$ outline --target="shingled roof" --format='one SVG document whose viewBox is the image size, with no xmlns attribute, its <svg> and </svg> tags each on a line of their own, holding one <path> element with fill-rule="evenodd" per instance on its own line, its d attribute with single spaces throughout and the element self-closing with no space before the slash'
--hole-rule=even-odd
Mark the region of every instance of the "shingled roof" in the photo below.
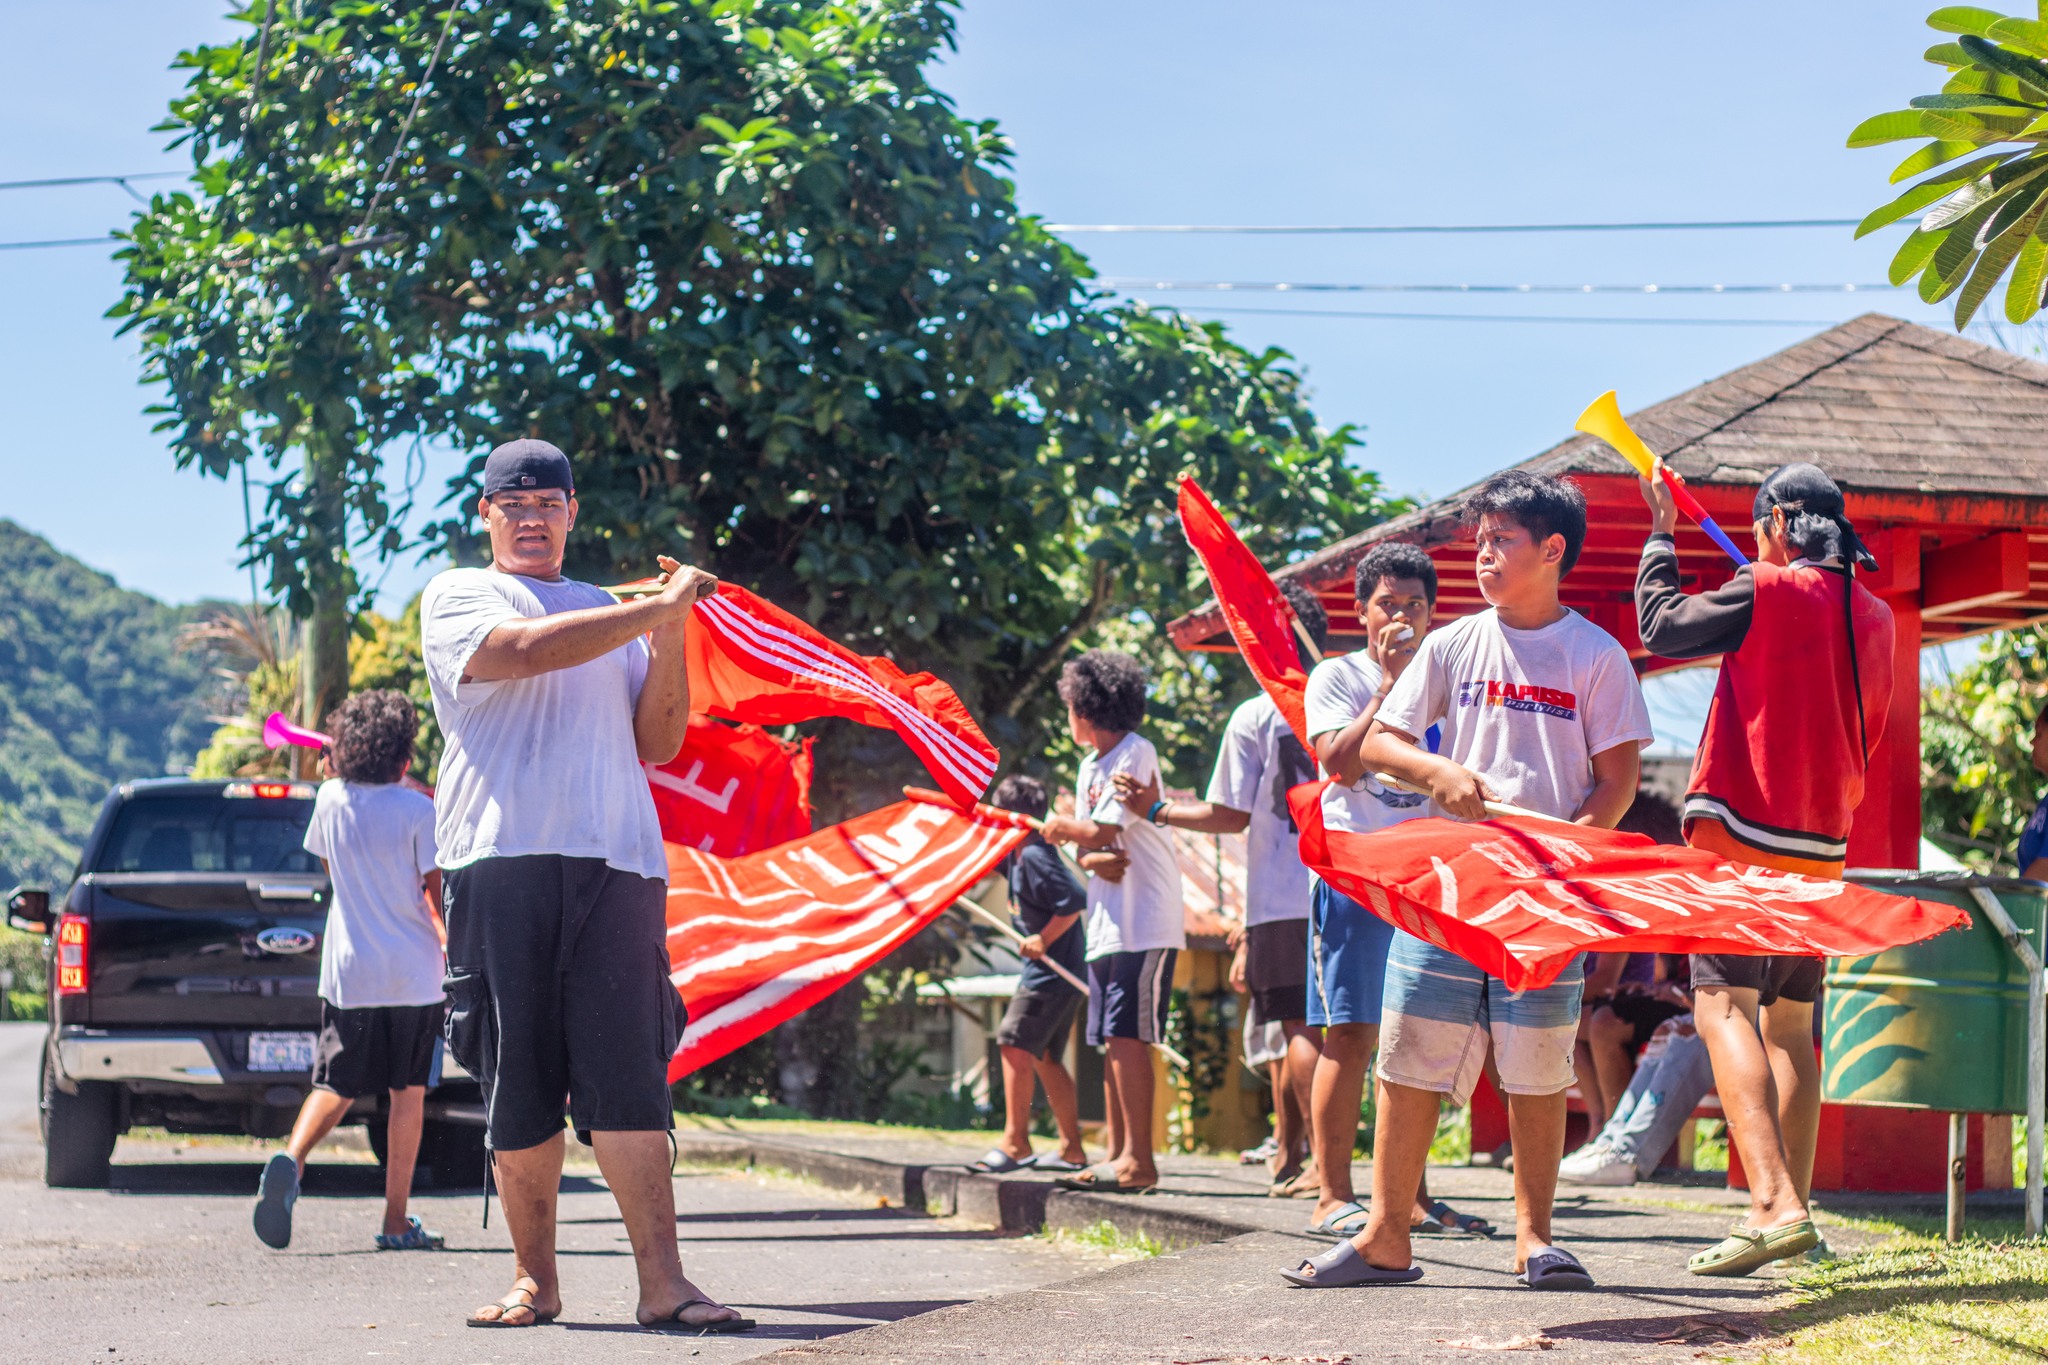
<svg viewBox="0 0 2048 1365">
<path fill-rule="evenodd" d="M 2008 591 L 1996 610 L 1929 615 L 1925 639 L 1945 639 L 2048 615 L 2048 365 L 1884 315 L 1866 314 L 1628 417 L 1635 430 L 1687 479 L 1708 509 L 1742 543 L 1754 488 L 1773 468 L 1796 459 L 1818 462 L 1844 487 L 1850 514 L 1883 554 L 1882 533 L 1912 537 L 1928 552 L 2015 528 L 2030 531 L 2019 572 L 2035 557 L 2041 582 L 2021 600 Z M 1596 438 L 1576 434 L 1518 466 L 1542 474 L 1573 474 L 1585 487 L 1593 510 L 1587 550 L 1566 584 L 1566 600 L 1633 645 L 1627 602 L 1646 520 L 1629 466 Z M 1461 512 L 1467 488 L 1339 543 L 1275 575 L 1305 582 L 1330 603 L 1337 626 L 1354 621 L 1351 570 L 1373 545 L 1391 539 L 1430 548 L 1445 579 L 1442 609 L 1450 616 L 1480 607 Z M 1228 645 L 1214 601 L 1169 624 L 1170 635 L 1183 649 Z M 1705 587 L 1727 576 L 1727 561 L 1702 537 L 1686 531 L 1679 540 L 1688 571 Z"/>
</svg>

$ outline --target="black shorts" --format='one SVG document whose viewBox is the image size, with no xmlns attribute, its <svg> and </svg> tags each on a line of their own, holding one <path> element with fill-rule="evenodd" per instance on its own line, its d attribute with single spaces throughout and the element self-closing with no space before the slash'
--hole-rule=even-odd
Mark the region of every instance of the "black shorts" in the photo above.
<svg viewBox="0 0 2048 1365">
<path fill-rule="evenodd" d="M 448 939 L 448 1050 L 482 1084 L 488 1144 L 495 1150 L 521 1150 L 542 1144 L 563 1129 L 565 1105 L 581 1141 L 594 1131 L 667 1131 L 674 1124 L 666 1071 L 684 1030 L 685 1008 L 673 984 L 665 941 L 665 883 L 611 868 L 598 858 L 537 855 L 484 859 L 444 873 Z"/>
<path fill-rule="evenodd" d="M 1174 948 L 1109 954 L 1088 962 L 1090 984 L 1087 1042 L 1099 1047 L 1114 1037 L 1156 1043 L 1164 1040 L 1177 952 Z"/>
<path fill-rule="evenodd" d="M 1049 987 L 1020 989 L 1012 996 L 998 1029 L 997 1041 L 1000 1046 L 1019 1048 L 1039 1060 L 1050 1054 L 1057 1057 L 1064 1053 L 1069 1031 L 1082 997 L 1079 992 L 1062 982 Z"/>
<path fill-rule="evenodd" d="M 1690 957 L 1692 988 L 1719 986 L 1756 989 L 1760 1005 L 1767 1006 L 1779 999 L 1811 1004 L 1818 1000 L 1825 970 L 1825 958 L 1805 956 L 1694 955 Z"/>
<path fill-rule="evenodd" d="M 440 1034 L 445 1010 L 443 1002 L 422 1006 L 338 1008 L 322 998 L 320 1028 L 311 1085 L 349 1099 L 399 1089 L 425 1086 L 430 1079 L 435 1044 Z"/>
<path fill-rule="evenodd" d="M 1306 917 L 1249 925 L 1246 931 L 1246 981 L 1260 1020 L 1286 1023 L 1303 1021 L 1307 1014 L 1307 970 L 1309 921 Z"/>
<path fill-rule="evenodd" d="M 1689 1012 L 1691 1007 L 1638 992 L 1626 992 L 1583 1002 L 1582 1011 L 1588 1018 L 1596 1010 L 1603 1007 L 1612 1011 L 1617 1018 L 1629 1024 L 1633 1031 L 1631 1048 L 1639 1052 L 1648 1042 L 1659 1026 L 1667 1020 Z"/>
</svg>

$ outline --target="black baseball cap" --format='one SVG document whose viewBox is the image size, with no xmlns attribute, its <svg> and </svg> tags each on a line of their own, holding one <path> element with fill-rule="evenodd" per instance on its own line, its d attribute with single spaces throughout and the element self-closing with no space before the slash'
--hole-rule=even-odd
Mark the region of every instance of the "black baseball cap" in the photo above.
<svg viewBox="0 0 2048 1365">
<path fill-rule="evenodd" d="M 559 448 L 543 440 L 522 438 L 499 445 L 489 454 L 485 467 L 482 494 L 486 499 L 504 491 L 555 489 L 573 493 L 574 485 L 569 459 Z"/>
</svg>

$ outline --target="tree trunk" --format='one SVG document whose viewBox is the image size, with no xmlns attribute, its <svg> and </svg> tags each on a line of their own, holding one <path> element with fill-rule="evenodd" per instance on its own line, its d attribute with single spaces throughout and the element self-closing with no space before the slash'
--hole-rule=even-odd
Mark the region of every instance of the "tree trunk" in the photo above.
<svg viewBox="0 0 2048 1365">
<path fill-rule="evenodd" d="M 310 615 L 302 621 L 303 637 L 301 666 L 303 723 L 312 728 L 321 729 L 328 714 L 347 697 L 349 677 L 348 645 L 351 629 L 350 602 L 355 585 L 347 554 L 346 453 L 317 440 L 307 443 L 304 470 L 306 485 L 305 513 L 308 523 L 303 544 L 304 568 L 312 604 Z"/>
</svg>

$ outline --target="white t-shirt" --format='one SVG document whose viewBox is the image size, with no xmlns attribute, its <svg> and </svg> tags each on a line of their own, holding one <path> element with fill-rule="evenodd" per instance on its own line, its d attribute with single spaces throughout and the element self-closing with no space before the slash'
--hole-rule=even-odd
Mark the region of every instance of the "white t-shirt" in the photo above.
<svg viewBox="0 0 2048 1365">
<path fill-rule="evenodd" d="M 1100 824 L 1121 826 L 1120 846 L 1130 861 L 1120 882 L 1088 876 L 1086 934 L 1088 959 L 1092 960 L 1113 953 L 1185 947 L 1185 927 L 1180 872 L 1168 831 L 1149 823 L 1120 803 L 1112 778 L 1119 773 L 1130 773 L 1141 785 L 1158 776 L 1157 752 L 1151 743 L 1133 731 L 1103 756 L 1090 751 L 1082 759 L 1077 780 L 1077 813 Z"/>
<path fill-rule="evenodd" d="M 666 861 L 655 810 L 634 742 L 633 713 L 650 665 L 646 642 L 640 638 L 584 664 L 520 679 L 462 682 L 462 673 L 491 630 L 508 621 L 612 604 L 615 599 L 598 587 L 566 579 L 549 582 L 487 569 L 461 568 L 440 572 L 427 585 L 422 604 L 423 652 L 438 721 L 445 741 L 436 796 L 441 866 L 458 869 L 480 858 L 546 854 L 599 859 L 619 870 L 666 882 Z"/>
<path fill-rule="evenodd" d="M 1299 855 L 1297 830 L 1286 800 L 1291 787 L 1315 780 L 1316 767 L 1269 696 L 1262 691 L 1236 708 L 1227 723 L 1206 797 L 1209 802 L 1248 813 L 1246 923 L 1253 925 L 1309 917 L 1310 875 Z"/>
<path fill-rule="evenodd" d="M 1348 728 L 1371 703 L 1382 680 L 1382 668 L 1363 649 L 1349 654 L 1328 658 L 1315 666 L 1309 676 L 1304 703 L 1309 733 L 1312 739 Z M 1427 797 L 1388 787 L 1367 774 L 1350 787 L 1333 780 L 1322 794 L 1321 809 L 1327 829 L 1370 834 L 1403 821 L 1438 813 Z"/>
<path fill-rule="evenodd" d="M 1382 705 L 1377 719 L 1410 735 L 1420 735 L 1432 723 L 1442 723 L 1442 754 L 1481 776 L 1502 802 L 1570 819 L 1593 788 L 1592 756 L 1624 743 L 1647 744 L 1653 737 L 1646 706 L 1627 654 L 1615 639 L 1574 611 L 1537 631 L 1507 628 L 1491 608 L 1430 633 Z"/>
<path fill-rule="evenodd" d="M 443 952 L 424 897 L 422 877 L 436 866 L 435 808 L 429 797 L 400 784 L 361 784 L 332 779 L 320 785 L 303 847 L 327 863 L 332 889 L 322 949 L 319 995 L 338 1009 L 432 1005 L 443 1000 Z"/>
</svg>

